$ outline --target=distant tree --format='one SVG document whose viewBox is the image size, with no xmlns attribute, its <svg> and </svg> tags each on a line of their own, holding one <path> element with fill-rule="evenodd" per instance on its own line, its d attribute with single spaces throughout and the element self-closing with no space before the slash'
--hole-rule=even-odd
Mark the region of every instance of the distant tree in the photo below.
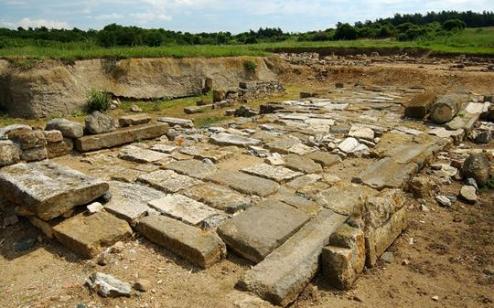
<svg viewBox="0 0 494 308">
<path fill-rule="evenodd" d="M 450 19 L 446 21 L 445 21 L 442 26 L 446 31 L 459 30 L 463 30 L 466 26 L 465 22 L 459 19 Z"/>
<path fill-rule="evenodd" d="M 355 28 L 354 27 L 347 23 L 341 24 L 343 23 L 338 23 L 334 37 L 334 39 L 339 40 L 355 40 L 357 37 L 357 32 Z"/>
</svg>

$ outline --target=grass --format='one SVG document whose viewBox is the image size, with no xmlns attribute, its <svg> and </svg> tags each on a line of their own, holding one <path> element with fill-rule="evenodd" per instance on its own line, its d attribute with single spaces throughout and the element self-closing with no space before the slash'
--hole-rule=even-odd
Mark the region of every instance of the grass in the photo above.
<svg viewBox="0 0 494 308">
<path fill-rule="evenodd" d="M 336 41 L 308 42 L 288 41 L 273 43 L 264 43 L 248 45 L 209 45 L 146 47 L 127 47 L 105 48 L 85 43 L 62 43 L 52 47 L 38 47 L 34 46 L 0 49 L 0 58 L 15 59 L 22 66 L 29 67 L 36 64 L 36 60 L 49 59 L 58 59 L 66 61 L 95 58 L 115 58 L 120 59 L 138 57 L 152 58 L 157 57 L 217 57 L 240 56 L 267 56 L 274 50 L 287 48 L 294 49 L 329 48 L 421 48 L 429 50 L 434 53 L 467 54 L 477 54 L 494 55 L 494 27 L 487 28 L 471 28 L 442 37 L 403 42 L 389 39 L 381 40 L 374 40 L 366 39 L 351 41 Z"/>
</svg>

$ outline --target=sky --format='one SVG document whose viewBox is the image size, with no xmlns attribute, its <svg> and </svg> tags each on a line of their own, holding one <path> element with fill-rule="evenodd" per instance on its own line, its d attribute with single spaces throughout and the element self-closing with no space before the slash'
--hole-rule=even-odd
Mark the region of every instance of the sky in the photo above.
<svg viewBox="0 0 494 308">
<path fill-rule="evenodd" d="M 451 10 L 494 11 L 494 0 L 355 0 L 351 1 L 337 0 L 136 0 L 0 0 L 0 27 L 16 28 L 20 26 L 25 27 L 71 28 L 76 27 L 82 29 L 99 29 L 108 24 L 134 25 L 149 28 L 161 28 L 191 32 L 193 33 L 226 31 L 238 33 L 261 27 L 279 27 L 285 31 L 298 32 L 331 28 L 338 22 L 353 22 L 392 16 L 396 13 L 425 13 L 430 11 Z"/>
</svg>

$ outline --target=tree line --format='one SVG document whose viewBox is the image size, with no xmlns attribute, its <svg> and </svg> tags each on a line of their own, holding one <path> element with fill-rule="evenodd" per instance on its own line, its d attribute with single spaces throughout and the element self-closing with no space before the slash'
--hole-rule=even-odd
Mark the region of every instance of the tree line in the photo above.
<svg viewBox="0 0 494 308">
<path fill-rule="evenodd" d="M 433 37 L 464 29 L 466 27 L 481 27 L 494 26 L 494 12 L 485 11 L 481 13 L 471 12 L 444 11 L 440 12 L 430 12 L 424 15 L 420 14 L 398 14 L 390 18 L 383 18 L 373 21 L 357 22 L 353 25 L 346 23 L 338 23 L 335 28 L 331 28 L 321 31 L 314 31 L 302 33 L 287 33 L 278 28 L 261 28 L 256 31 L 252 30 L 243 33 L 235 34 L 228 32 L 204 33 L 192 33 L 159 29 L 148 29 L 132 26 L 123 26 L 115 24 L 107 25 L 102 30 L 60 29 L 49 29 L 45 27 L 12 29 L 0 28 L 0 47 L 19 47 L 31 45 L 40 46 L 48 46 L 58 43 L 85 43 L 91 45 L 96 44 L 103 47 L 130 46 L 196 45 L 253 44 L 263 42 L 275 42 L 287 40 L 312 41 L 343 40 L 352 40 L 362 38 L 380 39 L 387 38 L 393 38 L 399 40 L 414 40 L 424 37 Z"/>
</svg>

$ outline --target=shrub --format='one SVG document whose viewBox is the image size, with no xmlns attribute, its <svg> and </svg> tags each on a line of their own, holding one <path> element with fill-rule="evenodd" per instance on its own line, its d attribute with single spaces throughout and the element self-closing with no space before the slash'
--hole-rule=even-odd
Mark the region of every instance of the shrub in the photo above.
<svg viewBox="0 0 494 308">
<path fill-rule="evenodd" d="M 334 39 L 339 40 L 355 40 L 357 37 L 357 31 L 354 27 L 347 23 L 341 24 L 343 23 L 338 23 L 337 28 L 335 32 Z"/>
<path fill-rule="evenodd" d="M 252 74 L 256 72 L 257 66 L 257 65 L 254 61 L 248 60 L 247 60 L 243 62 L 244 68 L 247 72 Z"/>
<path fill-rule="evenodd" d="M 451 19 L 446 21 L 445 21 L 442 26 L 446 31 L 459 30 L 463 30 L 466 26 L 465 22 L 459 19 Z"/>
<path fill-rule="evenodd" d="M 88 112 L 99 111 L 103 112 L 109 109 L 111 102 L 110 94 L 100 91 L 93 90 L 89 93 L 87 103 L 87 108 Z"/>
</svg>

